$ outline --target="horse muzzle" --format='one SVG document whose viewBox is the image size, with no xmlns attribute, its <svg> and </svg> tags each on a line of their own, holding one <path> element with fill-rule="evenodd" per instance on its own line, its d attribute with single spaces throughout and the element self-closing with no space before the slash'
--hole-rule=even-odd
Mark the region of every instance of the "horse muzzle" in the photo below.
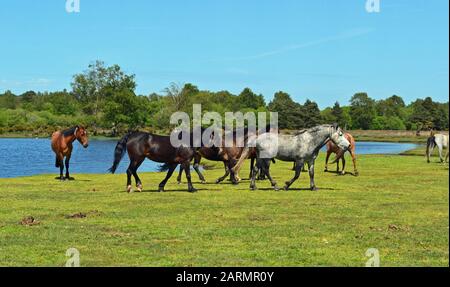
<svg viewBox="0 0 450 287">
<path fill-rule="evenodd" d="M 83 146 L 84 148 L 88 148 L 89 144 L 84 144 Z"/>
</svg>

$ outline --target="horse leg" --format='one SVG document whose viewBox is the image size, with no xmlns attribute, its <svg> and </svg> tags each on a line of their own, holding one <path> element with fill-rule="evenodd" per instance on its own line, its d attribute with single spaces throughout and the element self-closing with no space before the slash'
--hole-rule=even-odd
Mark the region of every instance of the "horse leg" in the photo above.
<svg viewBox="0 0 450 287">
<path fill-rule="evenodd" d="M 260 174 L 265 174 L 270 181 L 272 186 L 275 190 L 279 190 L 279 188 L 277 185 L 276 181 L 274 181 L 270 174 L 270 163 L 271 159 L 263 159 L 262 162 L 262 172 L 261 170 Z"/>
<path fill-rule="evenodd" d="M 141 160 L 135 163 L 137 164 L 133 165 L 132 173 L 134 177 L 136 184 L 137 190 L 138 192 L 142 192 L 143 188 L 142 183 L 140 179 L 137 174 L 137 170 L 141 165 L 145 159 L 145 158 Z"/>
<path fill-rule="evenodd" d="M 435 147 L 434 144 L 430 144 L 432 145 L 426 149 L 428 149 L 427 152 L 427 163 L 430 163 L 430 158 L 433 152 Z"/>
<path fill-rule="evenodd" d="M 325 170 L 323 171 L 328 172 L 328 164 L 331 153 L 332 152 L 327 150 L 325 165 Z"/>
<path fill-rule="evenodd" d="M 231 181 L 233 185 L 237 185 L 239 182 L 238 178 L 240 179 L 237 173 L 239 172 L 237 170 L 236 173 L 233 171 L 233 167 L 236 165 L 237 161 L 234 159 L 230 159 L 228 162 L 228 168 L 230 172 Z"/>
<path fill-rule="evenodd" d="M 300 177 L 301 172 L 303 168 L 304 163 L 300 161 L 296 161 L 295 167 L 296 167 L 295 171 L 295 175 L 294 176 L 291 180 L 286 182 L 285 184 L 286 184 L 284 188 L 286 191 L 289 190 L 290 186 Z"/>
<path fill-rule="evenodd" d="M 126 171 L 127 177 L 127 186 L 126 191 L 129 193 L 133 192 L 131 182 L 131 177 L 133 173 L 133 165 L 135 165 L 135 160 L 130 158 L 130 163 Z"/>
<path fill-rule="evenodd" d="M 180 181 L 182 181 L 182 177 L 183 169 L 181 165 L 180 164 L 179 173 L 177 179 L 177 183 L 179 184 L 183 183 Z"/>
<path fill-rule="evenodd" d="M 199 157 L 195 156 L 194 161 L 194 163 L 193 167 L 199 177 L 200 180 L 203 185 L 204 183 L 205 185 L 206 181 L 204 177 L 199 168 L 201 159 L 201 157 Z"/>
<path fill-rule="evenodd" d="M 174 171 L 178 165 L 177 163 L 174 163 L 169 165 L 169 168 L 165 178 L 159 185 L 159 192 L 164 192 L 164 188 L 167 182 L 170 178 L 172 175 Z"/>
<path fill-rule="evenodd" d="M 188 182 L 188 191 L 190 192 L 194 192 L 198 191 L 193 187 L 191 180 L 190 167 L 190 161 L 187 161 L 182 164 L 183 168 L 184 166 L 185 175 L 186 173 L 186 178 Z"/>
<path fill-rule="evenodd" d="M 256 181 L 256 177 L 258 173 L 261 166 L 261 161 L 260 159 L 256 159 L 256 165 L 254 167 L 250 182 L 250 188 L 251 190 L 255 190 L 257 189 L 255 181 Z"/>
<path fill-rule="evenodd" d="M 74 179 L 70 177 L 69 172 L 69 165 L 71 164 L 69 164 L 71 156 L 70 153 L 68 156 L 67 154 L 65 161 L 66 175 L 66 179 L 71 180 L 72 180 Z"/>
<path fill-rule="evenodd" d="M 64 156 L 61 156 L 59 159 L 60 176 L 60 180 L 63 181 L 65 180 L 65 178 L 63 174 L 64 170 Z"/>
<path fill-rule="evenodd" d="M 253 172 L 254 167 L 255 159 L 253 156 L 251 159 L 250 168 L 249 179 L 251 179 Z"/>
<path fill-rule="evenodd" d="M 217 184 L 223 181 L 228 177 L 230 173 L 227 163 L 224 160 L 223 164 L 224 163 L 225 174 L 221 177 L 216 180 L 216 184 Z"/>
<path fill-rule="evenodd" d="M 350 152 L 352 159 L 354 168 L 354 172 L 355 176 L 358 176 L 359 174 L 358 169 L 357 171 L 356 158 L 355 152 L 354 150 Z"/>
<path fill-rule="evenodd" d="M 337 163 L 337 169 L 336 171 L 339 175 L 340 169 L 340 168 L 339 164 L 340 160 L 337 160 L 336 165 Z"/>
<path fill-rule="evenodd" d="M 308 161 L 308 165 L 310 180 L 310 188 L 312 191 L 316 191 L 317 189 L 317 188 L 314 181 L 314 160 L 313 160 L 309 162 Z"/>
<path fill-rule="evenodd" d="M 443 148 L 442 144 L 438 144 L 438 149 L 440 161 L 442 163 L 444 162 L 443 153 Z"/>
<path fill-rule="evenodd" d="M 345 169 L 346 161 L 344 155 L 342 158 L 342 170 L 340 174 L 343 175 L 345 175 Z"/>
</svg>

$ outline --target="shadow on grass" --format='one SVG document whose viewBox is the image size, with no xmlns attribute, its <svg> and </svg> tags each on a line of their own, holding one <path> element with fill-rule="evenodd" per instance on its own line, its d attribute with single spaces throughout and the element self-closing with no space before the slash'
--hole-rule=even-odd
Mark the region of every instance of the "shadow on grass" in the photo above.
<svg viewBox="0 0 450 287">
<path fill-rule="evenodd" d="M 358 176 L 356 175 L 352 172 L 348 172 L 346 171 L 344 175 L 343 175 L 339 172 L 335 171 L 325 171 L 325 173 L 337 174 L 335 175 L 339 176 L 345 176 L 350 175 L 356 177 Z"/>
<path fill-rule="evenodd" d="M 65 178 L 64 180 L 61 180 L 60 177 L 55 177 L 54 179 L 61 182 L 69 182 L 73 181 L 82 182 L 90 182 L 93 180 L 86 180 L 88 179 L 80 180 L 76 180 L 75 178 L 71 177 L 69 179 Z"/>
<path fill-rule="evenodd" d="M 298 191 L 310 191 L 312 190 L 309 188 L 290 188 L 287 191 L 282 188 L 279 188 L 281 189 L 275 192 L 281 192 Z M 338 191 L 342 189 L 328 188 L 324 188 L 318 187 L 316 191 L 311 191 L 313 192 L 324 190 Z M 276 191 L 271 187 L 269 188 L 259 188 L 256 190 L 265 191 Z"/>
</svg>

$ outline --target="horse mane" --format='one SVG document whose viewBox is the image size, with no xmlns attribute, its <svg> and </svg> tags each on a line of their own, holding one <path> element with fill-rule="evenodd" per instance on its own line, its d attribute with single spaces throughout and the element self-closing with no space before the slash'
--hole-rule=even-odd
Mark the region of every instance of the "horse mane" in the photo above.
<svg viewBox="0 0 450 287">
<path fill-rule="evenodd" d="M 327 124 L 322 124 L 324 125 L 320 125 L 305 129 L 303 129 L 295 133 L 296 137 L 298 135 L 304 134 L 303 133 L 307 132 L 311 133 L 316 132 L 321 128 L 328 127 L 333 127 L 333 125 Z"/>
<path fill-rule="evenodd" d="M 69 136 L 74 135 L 76 129 L 80 127 L 79 126 L 75 126 L 73 127 L 62 131 L 62 134 L 65 136 Z"/>
</svg>

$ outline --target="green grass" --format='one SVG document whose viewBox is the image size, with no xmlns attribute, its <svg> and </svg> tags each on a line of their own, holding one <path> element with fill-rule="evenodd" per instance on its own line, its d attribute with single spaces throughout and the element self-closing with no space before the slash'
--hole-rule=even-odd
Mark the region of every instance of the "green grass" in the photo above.
<svg viewBox="0 0 450 287">
<path fill-rule="evenodd" d="M 76 181 L 60 182 L 52 175 L 0 180 L 0 266 L 63 266 L 66 260 L 65 253 L 68 248 L 74 247 L 80 250 L 81 266 L 364 266 L 367 259 L 364 254 L 368 248 L 379 248 L 382 266 L 449 266 L 449 188 L 448 166 L 436 163 L 426 164 L 423 157 L 374 155 L 358 157 L 360 177 L 344 176 L 323 172 L 323 155 L 320 155 L 316 169 L 316 182 L 320 190 L 316 193 L 308 190 L 272 191 L 268 182 L 258 183 L 259 191 L 249 191 L 249 183 L 245 180 L 237 187 L 227 183 L 201 185 L 193 174 L 199 193 L 185 193 L 186 185 L 176 185 L 174 177 L 167 186 L 166 193 L 154 193 L 164 173 L 141 173 L 145 192 L 129 194 L 125 193 L 125 175 L 75 175 Z M 271 169 L 280 185 L 292 176 L 291 164 L 278 162 Z M 206 171 L 205 175 L 211 184 L 223 172 L 219 164 L 216 169 Z M 25 226 L 18 224 L 25 216 L 32 216 L 41 222 L 37 225 Z M 293 185 L 294 190 L 310 186 L 307 174 L 302 174 L 300 181 Z M 71 219 L 65 217 L 78 212 L 87 213 L 87 218 Z M 242 175 L 245 179 L 249 169 L 243 169 Z"/>
</svg>

